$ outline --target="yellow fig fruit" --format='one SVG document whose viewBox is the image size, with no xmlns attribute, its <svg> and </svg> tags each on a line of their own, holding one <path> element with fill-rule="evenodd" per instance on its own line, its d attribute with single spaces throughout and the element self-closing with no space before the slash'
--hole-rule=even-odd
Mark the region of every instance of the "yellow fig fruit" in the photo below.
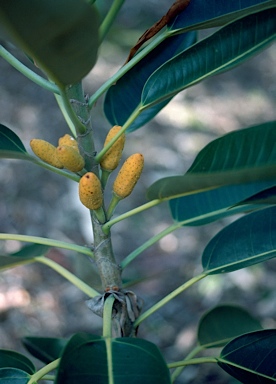
<svg viewBox="0 0 276 384">
<path fill-rule="evenodd" d="M 61 168 L 65 167 L 63 165 L 58 158 L 56 152 L 56 147 L 55 147 L 50 143 L 44 140 L 38 139 L 33 139 L 30 141 L 30 145 L 33 151 L 40 159 L 49 164 L 57 168 L 63 169 Z"/>
<path fill-rule="evenodd" d="M 142 172 L 144 164 L 144 158 L 142 154 L 138 153 L 132 155 L 125 161 L 120 170 L 114 182 L 113 187 L 113 191 L 115 195 L 122 199 L 130 195 L 134 188 Z"/>
<path fill-rule="evenodd" d="M 106 170 L 110 172 L 117 168 L 118 165 L 120 161 L 125 142 L 125 134 L 123 133 L 118 139 L 105 154 L 101 160 L 100 164 L 102 169 Z M 122 127 L 117 125 L 110 129 L 110 130 L 106 138 L 104 145 L 104 147 L 114 138 L 121 129 L 121 128 Z"/>
<path fill-rule="evenodd" d="M 79 184 L 79 194 L 80 200 L 84 206 L 91 210 L 96 210 L 102 207 L 103 201 L 103 196 L 101 187 L 101 183 L 99 179 L 94 173 L 90 172 L 87 173 L 81 177 Z"/>
<path fill-rule="evenodd" d="M 65 134 L 63 137 L 59 138 L 58 145 L 59 146 L 65 145 L 71 147 L 72 147 L 79 152 L 78 145 L 77 141 L 71 136 L 69 134 Z"/>
<path fill-rule="evenodd" d="M 80 171 L 84 168 L 85 162 L 83 158 L 77 150 L 76 150 L 72 147 L 64 145 L 60 146 L 58 146 L 56 150 L 57 156 L 59 160 L 63 165 L 65 168 L 73 172 L 78 172 Z"/>
</svg>

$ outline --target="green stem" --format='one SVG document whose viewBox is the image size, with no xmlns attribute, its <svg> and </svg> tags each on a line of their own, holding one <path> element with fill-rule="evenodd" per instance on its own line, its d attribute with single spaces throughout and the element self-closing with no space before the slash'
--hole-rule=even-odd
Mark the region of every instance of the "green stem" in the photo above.
<svg viewBox="0 0 276 384">
<path fill-rule="evenodd" d="M 55 167 L 51 165 L 32 156 L 28 156 L 28 160 L 35 164 L 40 166 L 55 173 L 65 177 L 69 179 L 74 181 L 79 182 L 80 177 L 79 176 L 69 172 Z"/>
<path fill-rule="evenodd" d="M 32 375 L 30 379 L 27 384 L 33 384 L 37 382 L 41 379 L 43 378 L 45 379 L 46 374 L 58 368 L 60 362 L 60 358 L 53 361 L 42 368 Z"/>
<path fill-rule="evenodd" d="M 102 42 L 107 34 L 111 26 L 112 26 L 117 15 L 125 1 L 126 0 L 114 0 L 114 1 L 109 10 L 100 27 L 99 32 L 99 38 L 100 42 Z"/>
<path fill-rule="evenodd" d="M 137 107 L 132 113 L 129 117 L 128 119 L 122 127 L 120 131 L 107 143 L 107 145 L 103 147 L 103 148 L 98 154 L 95 158 L 95 159 L 99 164 L 101 160 L 101 159 L 105 154 L 113 145 L 118 139 L 127 129 L 139 115 L 141 111 L 140 106 L 139 104 Z"/>
<path fill-rule="evenodd" d="M 57 263 L 50 259 L 43 256 L 38 256 L 40 257 L 35 257 L 34 260 L 46 265 L 53 269 L 78 288 L 90 297 L 94 297 L 99 295 L 99 293 L 91 287 L 89 286 L 80 279 L 63 267 Z"/>
<path fill-rule="evenodd" d="M 179 224 L 174 222 L 171 226 L 167 227 L 167 228 L 151 238 L 139 247 L 132 252 L 122 261 L 120 265 L 122 269 L 126 268 L 134 259 L 148 248 L 150 247 L 161 239 L 169 234 L 179 228 Z"/>
<path fill-rule="evenodd" d="M 194 277 L 179 287 L 161 300 L 150 308 L 150 309 L 145 312 L 140 316 L 138 318 L 134 323 L 134 327 L 136 327 L 143 321 L 148 317 L 158 310 L 178 295 L 190 287 L 197 282 L 204 278 L 208 275 L 207 273 L 203 273 L 199 275 Z"/>
<path fill-rule="evenodd" d="M 105 190 L 109 177 L 112 171 L 107 171 L 109 170 L 102 169 L 101 175 L 100 180 L 101 178 L 102 189 Z"/>
<path fill-rule="evenodd" d="M 106 234 L 102 231 L 102 225 L 96 218 L 93 211 L 91 211 L 91 217 L 93 230 L 94 240 L 94 249 L 95 259 L 101 279 L 103 288 L 106 292 L 107 291 L 115 287 L 119 288 L 122 286 L 121 271 L 117 264 L 112 245 L 111 237 L 110 233 Z"/>
<path fill-rule="evenodd" d="M 198 345 L 186 356 L 186 358 L 181 361 L 185 364 L 185 362 L 191 359 L 204 349 L 202 346 Z M 177 367 L 171 376 L 171 380 L 172 384 L 174 383 L 174 382 L 177 378 L 182 372 L 185 367 L 185 365 L 184 365 Z"/>
<path fill-rule="evenodd" d="M 65 87 L 61 85 L 59 85 L 60 93 L 63 105 L 64 108 L 67 114 L 75 128 L 75 131 L 81 134 L 84 134 L 86 131 L 86 127 L 80 120 L 73 109 L 69 99 L 67 95 L 67 92 Z"/>
<path fill-rule="evenodd" d="M 115 209 L 119 203 L 122 199 L 115 194 L 113 192 L 112 197 L 110 203 L 107 210 L 107 220 L 110 220 L 115 210 Z"/>
<path fill-rule="evenodd" d="M 77 135 L 74 124 L 72 122 L 68 114 L 67 110 L 64 106 L 63 101 L 60 95 L 55 94 L 55 97 L 59 107 L 64 117 L 64 118 L 68 125 L 70 130 L 72 133 L 75 139 L 76 139 Z"/>
<path fill-rule="evenodd" d="M 106 222 L 106 215 L 105 211 L 103 207 L 101 207 L 99 208 L 95 210 L 94 209 L 94 213 L 99 222 L 102 224 Z"/>
<path fill-rule="evenodd" d="M 103 337 L 110 338 L 112 337 L 112 312 L 113 306 L 115 299 L 113 295 L 109 295 L 104 304 L 103 321 Z"/>
<path fill-rule="evenodd" d="M 103 323 L 103 337 L 105 337 L 107 356 L 108 378 L 108 380 L 109 384 L 114 384 L 113 367 L 112 345 L 112 312 L 113 306 L 115 299 L 113 295 L 109 295 L 104 304 Z"/>
<path fill-rule="evenodd" d="M 153 207 L 163 202 L 162 201 L 162 200 L 157 199 L 155 200 L 151 200 L 151 201 L 140 206 L 121 215 L 109 221 L 103 225 L 103 231 L 107 233 L 108 233 L 111 227 L 115 224 L 134 215 L 139 213 L 145 210 Z"/>
<path fill-rule="evenodd" d="M 217 363 L 218 361 L 218 359 L 214 357 L 199 357 L 201 358 L 196 358 L 189 360 L 185 360 L 177 362 L 171 363 L 167 365 L 169 369 L 174 368 L 176 368 L 182 366 L 192 365 L 206 363 Z"/>
<path fill-rule="evenodd" d="M 87 255 L 93 258 L 94 257 L 94 253 L 87 247 L 77 245 L 64 242 L 52 239 L 49 239 L 41 237 L 22 235 L 12 234 L 0 233 L 0 240 L 14 240 L 22 242 L 26 242 L 45 245 L 52 247 L 65 249 L 77 252 L 83 254 Z"/>
<path fill-rule="evenodd" d="M 56 376 L 54 375 L 46 375 L 42 378 L 46 381 L 55 381 Z"/>
<path fill-rule="evenodd" d="M 133 57 L 131 61 L 130 61 L 124 65 L 110 78 L 90 97 L 88 105 L 90 109 L 102 95 L 113 85 L 126 73 L 153 50 L 157 46 L 168 37 L 171 35 L 165 30 L 139 52 Z"/>
<path fill-rule="evenodd" d="M 54 93 L 59 94 L 60 92 L 57 86 L 53 83 L 49 81 L 38 75 L 23 64 L 2 46 L 0 44 L 0 56 L 2 57 L 10 64 L 21 73 L 26 77 L 38 85 L 45 89 Z"/>
</svg>

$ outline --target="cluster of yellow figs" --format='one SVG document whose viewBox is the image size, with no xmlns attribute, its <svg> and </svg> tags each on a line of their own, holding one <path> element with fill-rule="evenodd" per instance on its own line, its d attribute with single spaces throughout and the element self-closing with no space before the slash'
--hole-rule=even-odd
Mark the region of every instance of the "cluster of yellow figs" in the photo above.
<svg viewBox="0 0 276 384">
<path fill-rule="evenodd" d="M 84 167 L 85 163 L 83 157 L 80 155 L 77 142 L 75 139 L 68 134 L 67 134 L 59 139 L 58 143 L 58 147 L 53 146 L 52 144 L 44 140 L 36 139 L 31 139 L 30 145 L 33 151 L 40 159 L 53 166 L 60 169 L 65 168 L 73 172 L 77 172 L 81 171 Z"/>
<path fill-rule="evenodd" d="M 40 159 L 57 168 L 65 168 L 76 173 L 84 170 L 85 162 L 79 151 L 77 141 L 68 134 L 60 138 L 58 142 L 58 148 L 46 141 L 37 139 L 31 140 L 30 144 L 33 151 Z M 136 184 L 142 172 L 144 164 L 144 159 L 142 154 L 136 153 L 127 158 L 120 170 L 113 184 L 113 200 L 119 201 L 130 195 Z M 79 184 L 79 197 L 83 205 L 92 210 L 98 210 L 102 208 L 103 204 L 103 184 L 94 172 L 87 172 L 81 178 Z M 125 142 L 125 135 L 123 132 L 121 135 L 110 148 L 101 159 L 100 164 L 102 170 L 102 174 L 109 174 L 116 169 L 120 162 Z M 114 126 L 109 132 L 104 143 L 104 148 L 121 130 L 121 126 Z"/>
</svg>

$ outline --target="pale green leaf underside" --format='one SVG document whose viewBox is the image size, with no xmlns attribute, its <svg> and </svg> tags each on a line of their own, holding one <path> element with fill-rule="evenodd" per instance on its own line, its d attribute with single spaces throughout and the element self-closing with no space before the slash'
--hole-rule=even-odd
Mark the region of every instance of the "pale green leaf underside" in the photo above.
<svg viewBox="0 0 276 384">
<path fill-rule="evenodd" d="M 9 38 L 34 60 L 37 65 L 54 81 L 65 85 L 75 83 L 81 80 L 91 69 L 96 61 L 99 42 L 98 39 L 98 30 L 99 24 L 97 11 L 94 7 L 88 4 L 83 0 L 26 0 L 22 1 L 14 0 L 9 0 L 0 2 L 0 22 L 4 36 Z"/>
</svg>

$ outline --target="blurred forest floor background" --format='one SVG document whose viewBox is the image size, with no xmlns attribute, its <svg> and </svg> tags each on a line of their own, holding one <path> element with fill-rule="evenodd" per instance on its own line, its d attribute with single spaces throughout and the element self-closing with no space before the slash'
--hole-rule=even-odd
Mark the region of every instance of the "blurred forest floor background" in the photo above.
<svg viewBox="0 0 276 384">
<path fill-rule="evenodd" d="M 123 158 L 135 152 L 142 152 L 145 157 L 145 170 L 131 197 L 122 202 L 116 210 L 117 215 L 146 202 L 145 189 L 160 177 L 184 173 L 189 167 L 200 149 L 217 137 L 234 130 L 275 119 L 275 94 L 276 50 L 274 45 L 264 52 L 228 73 L 211 78 L 181 93 L 151 122 L 128 136 Z M 33 264 L 5 271 L 0 274 L 0 348 L 24 350 L 20 342 L 21 336 L 36 336 L 67 337 L 76 332 L 101 333 L 101 319 L 92 314 L 85 304 L 85 295 L 46 266 Z M 182 359 L 195 344 L 198 321 L 205 311 L 220 303 L 234 303 L 242 305 L 262 321 L 264 327 L 276 327 L 276 262 L 272 260 L 264 264 L 228 274 L 209 277 L 179 296 L 140 325 L 139 336 L 156 343 L 163 352 L 168 362 Z M 39 236 L 74 242 L 81 245 L 92 243 L 88 211 L 79 203 L 76 183 L 69 181 L 27 162 L 0 160 L 0 232 Z M 166 237 L 143 253 L 123 272 L 126 280 L 146 279 L 130 288 L 144 299 L 145 310 L 165 295 L 201 271 L 201 254 L 210 239 L 235 217 L 199 227 L 186 227 Z M 44 139 L 56 145 L 59 137 L 69 132 L 67 126 L 52 94 L 32 83 L 1 59 L 0 64 L 0 122 L 16 132 L 31 153 L 29 143 L 32 138 Z M 84 81 L 85 92 L 91 94 L 123 64 L 130 48 L 144 31 L 162 16 L 168 8 L 167 1 L 136 2 L 132 0 L 123 5 L 122 12 L 107 39 L 101 48 L 97 65 Z M 172 220 L 166 203 L 117 224 L 112 228 L 114 249 L 119 262 L 137 247 L 169 225 Z M 236 382 L 214 365 L 187 367 L 176 383 L 182 384 L 232 384 Z M 52 248 L 48 255 L 70 270 L 74 271 L 97 288 L 101 289 L 92 263 L 83 256 Z M 92 117 L 98 151 L 111 125 L 104 118 L 101 99 L 92 112 Z M 18 250 L 22 244 L 15 241 L 0 242 L 1 254 Z M 27 59 L 13 48 L 12 50 L 26 65 L 30 65 Z"/>
</svg>

